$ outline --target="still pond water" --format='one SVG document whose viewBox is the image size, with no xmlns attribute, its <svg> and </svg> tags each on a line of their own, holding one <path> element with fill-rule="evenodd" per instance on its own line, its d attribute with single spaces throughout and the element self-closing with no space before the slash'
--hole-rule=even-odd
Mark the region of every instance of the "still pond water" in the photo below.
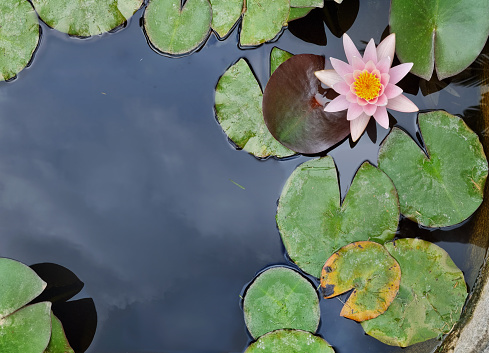
<svg viewBox="0 0 489 353">
<path fill-rule="evenodd" d="M 248 342 L 239 296 L 243 288 L 258 271 L 271 264 L 288 264 L 275 222 L 276 203 L 285 182 L 296 166 L 310 158 L 305 156 L 282 161 L 259 161 L 245 152 L 234 149 L 215 120 L 213 107 L 215 86 L 220 76 L 241 57 L 246 57 L 264 88 L 269 74 L 269 54 L 274 45 L 294 53 L 314 53 L 344 59 L 342 42 L 326 28 L 327 46 L 307 43 L 286 30 L 277 42 L 244 51 L 237 46 L 237 29 L 223 42 L 212 35 L 202 50 L 184 58 L 174 59 L 160 56 L 149 48 L 139 24 L 141 9 L 123 30 L 86 40 L 71 38 L 43 26 L 42 42 L 30 68 L 23 71 L 15 81 L 0 84 L 0 256 L 14 258 L 27 264 L 53 262 L 67 267 L 85 282 L 85 288 L 77 297 L 93 297 L 99 318 L 96 336 L 88 352 L 166 352 L 206 353 L 243 352 Z M 388 347 L 364 334 L 360 325 L 339 316 L 342 304 L 338 299 L 321 300 L 322 320 L 319 333 L 340 353 L 373 352 L 400 352 L 399 348 Z M 474 283 L 485 252 L 483 246 L 469 243 L 471 223 L 450 231 L 426 231 L 403 220 L 403 236 L 421 236 L 445 248 L 464 273 L 470 289 Z M 366 159 L 375 164 L 379 144 L 388 133 L 373 124 L 354 147 L 347 140 L 330 153 L 338 165 L 343 197 L 358 166 Z M 389 1 L 362 0 L 356 21 L 348 33 L 361 50 L 371 37 L 378 43 L 387 25 Z M 480 87 L 465 87 L 453 83 L 443 90 L 429 95 L 410 96 L 420 109 L 442 108 L 453 114 L 463 114 L 465 109 L 480 104 Z M 393 113 L 398 123 L 411 133 L 416 134 L 415 114 Z M 438 342 L 432 341 L 401 352 L 429 352 Z M 312 16 L 302 22 L 305 27 L 318 27 Z"/>
</svg>

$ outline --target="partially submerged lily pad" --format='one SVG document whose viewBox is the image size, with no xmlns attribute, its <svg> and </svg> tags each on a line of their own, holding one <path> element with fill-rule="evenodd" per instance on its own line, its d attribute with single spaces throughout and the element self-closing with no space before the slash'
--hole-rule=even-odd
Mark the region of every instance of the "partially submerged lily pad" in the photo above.
<svg viewBox="0 0 489 353">
<path fill-rule="evenodd" d="M 325 261 L 340 248 L 355 241 L 368 240 L 383 243 L 393 238 L 397 229 L 399 214 L 397 193 L 390 179 L 380 170 L 366 162 L 360 167 L 342 204 L 340 202 L 340 194 L 336 168 L 332 158 L 328 156 L 306 162 L 297 167 L 285 184 L 279 202 L 277 212 L 277 224 L 286 249 L 291 259 L 304 271 L 319 278 Z"/>
<path fill-rule="evenodd" d="M 220 38 L 226 37 L 235 24 L 241 16 L 243 9 L 244 4 L 244 0 L 210 0 L 212 8 L 212 29 L 214 29 Z"/>
<path fill-rule="evenodd" d="M 324 69 L 325 63 L 324 57 L 310 54 L 301 54 L 292 57 L 275 70 L 267 84 L 263 97 L 263 115 L 268 128 L 273 136 L 284 145 L 297 152 L 311 154 L 321 152 L 335 145 L 347 137 L 350 133 L 350 124 L 346 117 L 346 111 L 332 113 L 324 112 L 323 99 L 320 81 L 315 76 L 313 72 Z"/>
<path fill-rule="evenodd" d="M 319 299 L 316 290 L 310 282 L 296 271 L 283 267 L 273 267 L 259 274 L 247 290 L 244 298 L 243 309 L 247 328 L 253 337 L 257 338 L 269 332 L 279 329 L 298 329 L 315 333 L 318 327 L 320 319 Z"/>
<path fill-rule="evenodd" d="M 485 44 L 489 34 L 489 22 L 486 17 L 489 12 L 489 1 L 483 0 L 392 0 L 389 23 L 391 33 L 396 33 L 396 54 L 402 62 L 414 62 L 411 72 L 427 80 L 431 78 L 434 68 L 440 80 L 454 75 L 462 71 L 470 65 L 478 56 Z"/>
<path fill-rule="evenodd" d="M 275 71 L 277 67 L 281 65 L 284 62 L 293 56 L 291 53 L 280 49 L 276 47 L 274 47 L 271 52 L 270 57 L 270 71 L 272 75 L 274 71 Z"/>
<path fill-rule="evenodd" d="M 250 68 L 244 59 L 240 59 L 237 63 L 230 67 L 222 77 L 220 78 L 216 88 L 215 103 L 215 107 L 217 118 L 227 136 L 239 147 L 259 158 L 264 158 L 270 156 L 275 156 L 280 158 L 290 156 L 296 153 L 288 149 L 275 140 L 268 130 L 263 120 L 262 109 L 262 93 L 260 87 L 253 74 Z"/>
<path fill-rule="evenodd" d="M 160 52 L 171 55 L 181 55 L 190 53 L 199 48 L 209 36 L 211 27 L 212 15 L 212 9 L 209 0 L 187 0 L 182 9 L 180 0 L 151 0 L 146 9 L 144 15 L 144 29 L 147 36 L 152 45 Z"/>
<path fill-rule="evenodd" d="M 297 330 L 278 330 L 262 336 L 256 341 L 251 344 L 246 350 L 245 353 L 334 353 L 333 348 L 323 339 L 308 332 Z"/>
<path fill-rule="evenodd" d="M 445 251 L 436 245 L 420 239 L 402 239 L 389 243 L 385 243 L 385 247 L 398 262 L 401 268 L 402 274 L 399 293 L 385 313 L 371 320 L 361 322 L 366 333 L 387 344 L 404 347 L 433 338 L 450 331 L 459 318 L 467 295 L 467 289 L 463 275 L 453 262 Z"/>
<path fill-rule="evenodd" d="M 399 195 L 401 213 L 412 220 L 428 227 L 444 227 L 460 223 L 469 217 L 482 203 L 484 187 L 488 171 L 487 161 L 481 144 L 477 136 L 464 122 L 461 118 L 449 114 L 443 111 L 435 111 L 418 115 L 418 120 L 428 157 L 407 134 L 395 127 L 381 145 L 378 162 L 380 167 L 393 181 Z"/>
<path fill-rule="evenodd" d="M 34 10 L 29 2 L 25 0 L 1 0 L 0 5 L 0 80 L 4 81 L 15 77 L 30 61 L 39 41 L 39 24 L 37 16 Z"/>
<path fill-rule="evenodd" d="M 246 0 L 246 11 L 243 16 L 242 25 L 240 36 L 240 44 L 243 46 L 255 46 L 271 40 L 279 34 L 283 26 L 287 23 L 290 7 L 289 0 Z"/>
<path fill-rule="evenodd" d="M 374 318 L 385 312 L 394 299 L 398 292 L 401 278 L 401 270 L 399 265 L 383 246 L 377 243 L 368 241 L 362 241 L 349 244 L 341 248 L 327 260 L 322 271 L 321 279 L 325 300 L 354 289 L 341 311 L 341 316 L 360 322 Z"/>
<path fill-rule="evenodd" d="M 57 30 L 74 36 L 87 37 L 104 33 L 124 24 L 143 4 L 143 0 L 79 0 L 75 1 L 71 0 L 31 0 L 40 18 L 49 26 Z"/>
<path fill-rule="evenodd" d="M 61 321 L 51 312 L 51 323 L 52 328 L 51 337 L 48 345 L 44 353 L 75 353 L 71 347 L 66 337 Z"/>
</svg>

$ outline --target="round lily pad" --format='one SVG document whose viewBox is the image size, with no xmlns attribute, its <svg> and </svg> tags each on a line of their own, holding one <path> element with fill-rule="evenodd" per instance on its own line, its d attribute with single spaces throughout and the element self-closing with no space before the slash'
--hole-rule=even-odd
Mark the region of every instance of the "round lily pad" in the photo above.
<svg viewBox="0 0 489 353">
<path fill-rule="evenodd" d="M 246 11 L 243 16 L 242 25 L 240 36 L 240 44 L 243 46 L 255 46 L 271 40 L 279 33 L 284 25 L 286 25 L 290 9 L 289 0 L 246 0 Z"/>
<path fill-rule="evenodd" d="M 272 75 L 274 71 L 275 71 L 277 67 L 281 65 L 284 62 L 293 56 L 294 55 L 286 51 L 280 49 L 276 47 L 274 47 L 271 52 L 270 57 L 270 71 Z"/>
<path fill-rule="evenodd" d="M 197 49 L 203 44 L 210 34 L 212 17 L 212 9 L 209 0 L 187 0 L 182 9 L 181 4 L 181 0 L 151 0 L 146 9 L 144 15 L 144 29 L 149 41 L 159 52 L 170 55 L 181 55 L 190 53 Z"/>
<path fill-rule="evenodd" d="M 434 68 L 436 68 L 437 75 L 440 80 L 457 74 L 469 66 L 477 57 L 483 48 L 489 35 L 489 22 L 486 17 L 489 12 L 489 2 L 485 0 L 392 0 L 389 22 L 391 33 L 396 33 L 396 54 L 402 62 L 414 62 L 411 72 L 427 80 L 431 78 Z"/>
<path fill-rule="evenodd" d="M 71 0 L 31 0 L 40 18 L 49 26 L 57 30 L 74 36 L 87 37 L 104 33 L 124 24 L 143 4 L 143 0 L 79 0 L 75 1 Z"/>
<path fill-rule="evenodd" d="M 259 158 L 264 158 L 270 156 L 275 156 L 280 158 L 294 155 L 296 153 L 291 151 L 275 140 L 268 130 L 264 122 L 262 112 L 262 91 L 249 66 L 244 59 L 240 59 L 239 61 L 228 69 L 224 75 L 220 78 L 216 88 L 215 103 L 215 109 L 218 121 L 226 134 L 234 143 L 237 147 L 241 148 Z"/>
<path fill-rule="evenodd" d="M 278 330 L 261 336 L 258 340 L 253 343 L 246 349 L 245 353 L 334 353 L 333 348 L 323 339 L 308 332 L 297 330 Z"/>
<path fill-rule="evenodd" d="M 47 302 L 37 303 L 38 304 L 29 305 L 1 319 L 0 330 L 0 352 L 17 353 L 37 353 L 44 352 L 49 342 L 51 334 L 51 319 L 50 315 L 51 309 L 51 303 Z"/>
<path fill-rule="evenodd" d="M 275 70 L 267 83 L 263 97 L 263 115 L 267 126 L 273 136 L 284 145 L 297 152 L 311 154 L 322 152 L 343 140 L 350 134 L 350 124 L 346 117 L 346 111 L 331 113 L 324 111 L 323 96 L 324 91 L 319 80 L 315 77 L 314 72 L 325 69 L 325 57 L 309 54 L 300 54 L 292 57 Z"/>
<path fill-rule="evenodd" d="M 459 318 L 467 295 L 467 289 L 463 275 L 444 250 L 432 243 L 419 239 L 401 239 L 390 243 L 386 243 L 385 247 L 398 262 L 401 268 L 402 274 L 399 293 L 385 313 L 371 320 L 362 322 L 362 326 L 366 333 L 387 344 L 404 347 L 433 338 L 450 331 Z"/>
<path fill-rule="evenodd" d="M 399 195 L 401 213 L 412 220 L 428 227 L 444 227 L 460 223 L 469 217 L 482 203 L 484 187 L 488 171 L 487 161 L 481 144 L 477 136 L 464 122 L 461 118 L 449 114 L 443 111 L 433 111 L 433 112 L 418 114 L 418 121 L 423 140 L 426 147 L 427 156 L 407 134 L 395 127 L 381 145 L 378 162 L 379 166 L 393 181 Z"/>
<path fill-rule="evenodd" d="M 269 332 L 279 329 L 298 329 L 315 333 L 318 327 L 320 319 L 319 299 L 316 290 L 310 282 L 296 271 L 283 267 L 275 267 L 262 272 L 247 289 L 244 299 L 243 308 L 246 324 L 251 335 L 255 338 L 259 337 Z"/>
<path fill-rule="evenodd" d="M 385 312 L 397 294 L 401 277 L 401 270 L 399 265 L 383 246 L 377 243 L 368 241 L 361 241 L 349 244 L 341 248 L 326 261 L 321 274 L 321 284 L 325 299 L 331 298 L 353 289 L 352 293 L 342 309 L 340 315 L 359 322 L 374 318 Z"/>
<path fill-rule="evenodd" d="M 244 4 L 244 0 L 210 0 L 212 8 L 212 24 L 211 26 L 221 39 L 227 36 L 235 24 L 241 16 L 243 9 Z"/>
<path fill-rule="evenodd" d="M 75 353 L 71 347 L 66 337 L 61 321 L 51 312 L 51 323 L 52 328 L 51 337 L 48 345 L 44 353 Z"/>
<path fill-rule="evenodd" d="M 343 202 L 341 204 L 337 173 L 333 159 L 329 156 L 306 162 L 298 166 L 286 182 L 281 195 L 277 211 L 277 224 L 286 249 L 291 259 L 304 271 L 319 278 L 324 264 L 328 258 L 343 246 L 356 241 L 369 240 L 381 243 L 393 239 L 398 226 L 399 212 L 397 193 L 390 179 L 384 173 L 367 162 L 360 167 Z"/>
<path fill-rule="evenodd" d="M 8 80 L 16 76 L 30 61 L 39 41 L 39 25 L 37 16 L 31 4 L 26 0 L 1 0 L 0 5 L 0 81 Z"/>
</svg>

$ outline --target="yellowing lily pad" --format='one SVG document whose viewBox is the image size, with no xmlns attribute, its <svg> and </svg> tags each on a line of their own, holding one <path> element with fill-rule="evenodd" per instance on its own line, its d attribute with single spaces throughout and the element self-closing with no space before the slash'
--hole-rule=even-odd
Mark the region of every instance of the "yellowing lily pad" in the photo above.
<svg viewBox="0 0 489 353">
<path fill-rule="evenodd" d="M 469 217 L 482 203 L 484 187 L 488 171 L 487 161 L 481 144 L 477 136 L 464 122 L 461 118 L 449 114 L 443 111 L 433 111 L 433 112 L 418 114 L 419 125 L 426 149 L 427 156 L 407 134 L 395 127 L 381 145 L 378 163 L 380 168 L 392 179 L 399 195 L 401 213 L 412 220 L 428 227 L 444 227 L 460 223 Z"/>
<path fill-rule="evenodd" d="M 74 36 L 87 37 L 104 33 L 124 24 L 143 4 L 143 0 L 75 0 L 31 0 L 40 18 L 49 26 L 57 30 Z"/>
<path fill-rule="evenodd" d="M 144 16 L 144 30 L 151 44 L 160 52 L 171 55 L 181 55 L 190 53 L 199 48 L 209 36 L 211 27 L 212 15 L 212 9 L 209 0 L 187 0 L 182 9 L 180 0 L 151 0 L 146 9 Z"/>
<path fill-rule="evenodd" d="M 361 322 L 366 333 L 387 344 L 404 347 L 436 337 L 450 331 L 459 318 L 467 295 L 467 289 L 463 275 L 444 250 L 432 243 L 419 239 L 402 239 L 389 243 L 385 243 L 385 247 L 398 262 L 401 268 L 402 274 L 399 293 L 385 313 L 371 320 Z"/>
<path fill-rule="evenodd" d="M 0 5 L 0 80 L 4 81 L 15 77 L 30 61 L 39 41 L 39 25 L 37 16 L 30 3 L 26 0 L 1 0 Z"/>
<path fill-rule="evenodd" d="M 401 270 L 396 260 L 387 252 L 383 246 L 377 243 L 368 241 L 361 241 L 349 244 L 341 248 L 326 261 L 321 274 L 321 284 L 325 299 L 331 298 L 353 289 L 352 293 L 342 309 L 340 315 L 359 322 L 374 318 L 385 312 L 394 299 L 398 291 L 401 278 Z"/>
<path fill-rule="evenodd" d="M 216 88 L 215 103 L 215 109 L 218 120 L 227 136 L 239 147 L 259 158 L 264 158 L 270 156 L 275 156 L 280 158 L 294 155 L 296 153 L 291 151 L 275 140 L 268 130 L 265 124 L 262 113 L 262 91 L 249 66 L 244 59 L 240 59 L 239 61 L 228 69 L 224 75 L 220 78 Z"/>
<path fill-rule="evenodd" d="M 477 57 L 483 48 L 489 35 L 489 22 L 486 17 L 489 12 L 489 1 L 483 0 L 392 0 L 389 22 L 391 33 L 396 33 L 396 54 L 402 62 L 414 62 L 411 72 L 429 81 L 435 68 L 437 75 L 440 80 L 457 74 L 469 66 Z"/>
<path fill-rule="evenodd" d="M 277 223 L 286 249 L 291 259 L 304 271 L 319 278 L 324 264 L 329 257 L 342 247 L 355 241 L 368 240 L 383 243 L 393 238 L 397 229 L 399 214 L 397 193 L 390 179 L 380 170 L 365 161 L 358 171 L 343 202 L 341 204 L 337 172 L 332 158 L 330 156 L 306 162 L 297 167 L 285 184 L 279 202 L 277 212 Z"/>
<path fill-rule="evenodd" d="M 334 353 L 333 348 L 323 339 L 308 332 L 297 330 L 278 330 L 262 336 L 256 341 L 251 344 L 246 350 L 245 353 Z"/>
<path fill-rule="evenodd" d="M 51 337 L 47 348 L 44 353 L 75 353 L 71 347 L 66 337 L 61 321 L 51 312 L 51 318 L 52 328 Z"/>
<path fill-rule="evenodd" d="M 212 29 L 214 29 L 220 38 L 226 37 L 235 24 L 241 16 L 243 9 L 244 4 L 244 0 L 210 0 L 212 8 Z"/>
<path fill-rule="evenodd" d="M 296 271 L 283 267 L 273 267 L 259 274 L 247 290 L 244 298 L 243 309 L 247 327 L 253 337 L 257 338 L 269 332 L 280 329 L 298 329 L 315 333 L 318 327 L 320 319 L 319 299 L 316 290 L 310 282 Z"/>
<path fill-rule="evenodd" d="M 240 36 L 240 44 L 243 46 L 255 46 L 274 39 L 280 32 L 283 26 L 286 25 L 290 9 L 289 0 L 246 0 L 246 11 L 243 16 L 242 25 Z"/>
<path fill-rule="evenodd" d="M 271 52 L 270 57 L 270 70 L 272 75 L 275 70 L 275 69 L 288 59 L 292 57 L 294 55 L 286 51 L 280 49 L 276 47 L 274 47 Z"/>
</svg>

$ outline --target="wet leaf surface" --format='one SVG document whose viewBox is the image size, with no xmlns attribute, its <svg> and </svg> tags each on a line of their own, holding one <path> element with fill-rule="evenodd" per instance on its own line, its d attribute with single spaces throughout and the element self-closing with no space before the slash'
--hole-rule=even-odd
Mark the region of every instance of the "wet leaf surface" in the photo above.
<svg viewBox="0 0 489 353">
<path fill-rule="evenodd" d="M 47 302 L 43 302 L 37 304 L 29 305 L 5 317 L 1 320 L 0 331 L 0 352 L 17 353 L 37 353 L 44 352 L 49 342 L 51 334 L 51 319 L 50 315 L 51 303 Z"/>
<path fill-rule="evenodd" d="M 245 353 L 334 353 L 333 348 L 323 339 L 308 332 L 297 330 L 278 330 L 260 337 L 256 342 L 254 342 L 246 349 Z"/>
<path fill-rule="evenodd" d="M 0 5 L 0 80 L 4 81 L 15 77 L 29 62 L 39 42 L 39 24 L 37 16 L 34 10 L 29 2 L 25 0 L 1 0 Z"/>
<path fill-rule="evenodd" d="M 75 353 L 71 347 L 67 339 L 62 326 L 61 322 L 57 319 L 53 313 L 51 313 L 51 324 L 52 328 L 51 337 L 47 348 L 44 353 Z"/>
<path fill-rule="evenodd" d="M 212 8 L 212 23 L 211 27 L 215 30 L 220 38 L 226 37 L 235 24 L 239 19 L 243 10 L 244 0 L 210 0 Z"/>
<path fill-rule="evenodd" d="M 374 318 L 385 312 L 394 299 L 398 291 L 401 278 L 401 270 L 398 263 L 387 251 L 383 246 L 374 242 L 362 241 L 349 244 L 341 248 L 326 261 L 321 274 L 321 285 L 326 300 L 353 289 L 340 314 L 345 317 L 360 322 Z"/>
<path fill-rule="evenodd" d="M 230 67 L 222 77 L 220 78 L 216 88 L 215 103 L 215 107 L 217 118 L 227 136 L 240 148 L 260 158 L 264 158 L 269 156 L 286 157 L 296 154 L 275 140 L 268 130 L 263 120 L 262 109 L 262 93 L 260 87 L 249 66 L 244 59 L 240 59 L 237 63 Z"/>
<path fill-rule="evenodd" d="M 289 0 L 246 0 L 246 11 L 243 16 L 242 25 L 240 36 L 240 44 L 243 46 L 255 46 L 274 39 L 280 32 L 283 26 L 287 23 L 290 7 Z"/>
<path fill-rule="evenodd" d="M 286 51 L 280 49 L 276 47 L 274 47 L 271 52 L 270 59 L 270 71 L 272 75 L 274 71 L 275 71 L 277 67 L 281 65 L 285 61 L 293 56 L 294 55 Z"/>
<path fill-rule="evenodd" d="M 395 127 L 382 144 L 379 153 L 379 166 L 393 181 L 399 195 L 401 213 L 412 220 L 428 227 L 444 227 L 457 224 L 468 218 L 481 205 L 484 187 L 488 169 L 487 162 L 482 146 L 477 136 L 464 122 L 461 118 L 449 114 L 443 111 L 435 111 L 428 113 L 422 113 L 418 115 L 418 121 L 423 140 L 426 147 L 428 157 L 407 134 Z"/>
<path fill-rule="evenodd" d="M 150 42 L 156 49 L 162 53 L 172 55 L 181 55 L 190 53 L 199 48 L 205 41 L 208 37 L 210 33 L 212 18 L 212 9 L 209 0 L 190 0 L 186 1 L 182 9 L 180 0 L 151 0 L 146 9 L 144 16 L 144 30 Z"/>
<path fill-rule="evenodd" d="M 304 271 L 319 278 L 324 264 L 329 257 L 340 248 L 355 241 L 369 240 L 381 243 L 392 239 L 397 229 L 399 214 L 399 209 L 396 191 L 390 179 L 380 170 L 366 162 L 360 167 L 342 204 L 340 204 L 340 194 L 336 168 L 331 156 L 309 161 L 298 166 L 286 182 L 281 195 L 277 211 L 277 223 L 286 249 L 291 259 Z"/>
<path fill-rule="evenodd" d="M 79 0 L 75 1 L 71 0 L 31 0 L 40 18 L 49 26 L 57 30 L 74 36 L 87 37 L 104 33 L 124 24 L 143 4 L 143 0 Z"/>
<path fill-rule="evenodd" d="M 489 2 L 485 0 L 456 0 L 452 1 L 436 0 L 392 0 L 390 18 L 390 29 L 392 33 L 396 33 L 396 54 L 402 62 L 414 62 L 411 72 L 427 80 L 431 78 L 435 67 L 438 79 L 443 79 L 457 74 L 469 66 L 478 56 L 485 44 L 489 33 L 489 23 L 486 18 L 489 11 Z"/>
<path fill-rule="evenodd" d="M 310 282 L 295 270 L 283 267 L 273 267 L 258 275 L 245 293 L 243 308 L 247 328 L 253 337 L 257 338 L 269 332 L 280 329 L 298 329 L 315 333 L 319 324 L 320 316 L 319 299 L 316 290 Z"/>
<path fill-rule="evenodd" d="M 463 275 L 444 250 L 432 243 L 419 239 L 402 239 L 389 243 L 385 243 L 385 247 L 398 262 L 401 268 L 402 274 L 399 293 L 385 313 L 374 319 L 362 322 L 362 326 L 366 333 L 387 344 L 404 347 L 433 338 L 450 331 L 453 326 L 458 320 L 467 295 L 467 289 Z"/>
<path fill-rule="evenodd" d="M 350 133 L 350 125 L 346 118 L 346 110 L 338 113 L 326 113 L 318 100 L 323 100 L 320 82 L 315 76 L 313 72 L 324 69 L 324 57 L 310 54 L 300 54 L 291 58 L 281 65 L 272 75 L 266 86 L 263 98 L 263 115 L 268 128 L 273 136 L 284 145 L 297 152 L 311 154 L 321 152 L 335 145 L 347 137 Z"/>
</svg>

